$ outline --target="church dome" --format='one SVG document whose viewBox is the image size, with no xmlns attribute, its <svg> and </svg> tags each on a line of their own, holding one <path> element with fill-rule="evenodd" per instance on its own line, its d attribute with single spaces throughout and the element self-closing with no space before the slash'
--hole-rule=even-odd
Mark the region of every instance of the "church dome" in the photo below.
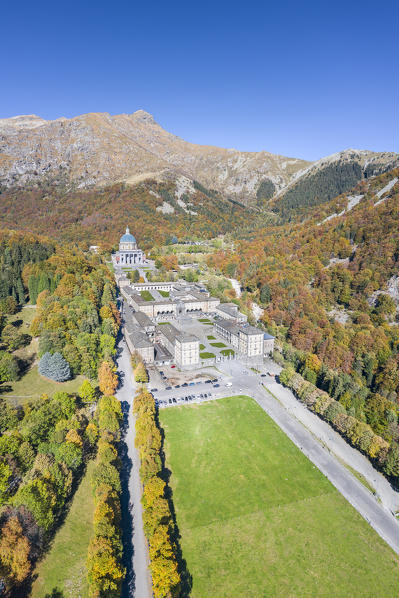
<svg viewBox="0 0 399 598">
<path fill-rule="evenodd" d="M 136 243 L 136 241 L 135 237 L 131 234 L 130 235 L 129 227 L 126 228 L 126 232 L 120 239 L 120 243 Z"/>
</svg>

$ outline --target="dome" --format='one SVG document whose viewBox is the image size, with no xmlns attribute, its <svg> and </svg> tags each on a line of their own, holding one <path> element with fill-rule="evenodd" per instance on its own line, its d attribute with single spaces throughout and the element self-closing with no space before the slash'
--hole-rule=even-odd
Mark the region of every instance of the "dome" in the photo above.
<svg viewBox="0 0 399 598">
<path fill-rule="evenodd" d="M 120 239 L 120 243 L 136 243 L 136 241 L 135 237 L 131 234 L 130 235 L 129 227 L 126 228 L 126 232 Z"/>
</svg>

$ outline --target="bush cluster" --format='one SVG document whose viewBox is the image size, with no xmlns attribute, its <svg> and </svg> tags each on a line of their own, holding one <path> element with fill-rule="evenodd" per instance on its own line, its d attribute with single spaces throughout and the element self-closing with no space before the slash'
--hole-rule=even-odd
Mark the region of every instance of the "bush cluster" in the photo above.
<svg viewBox="0 0 399 598">
<path fill-rule="evenodd" d="M 296 373 L 292 366 L 287 366 L 280 374 L 280 381 L 293 390 L 297 397 L 312 411 L 331 424 L 350 444 L 361 451 L 388 476 L 399 478 L 399 448 L 397 443 L 389 443 L 373 431 L 370 425 L 348 414 L 343 404 L 335 400 L 326 392 L 317 388 L 314 384 L 305 380 L 300 374 Z"/>
<path fill-rule="evenodd" d="M 122 418 L 121 403 L 113 396 L 103 396 L 99 401 L 96 412 L 96 416 L 99 432 L 97 459 L 91 482 L 94 494 L 95 507 L 94 516 L 94 536 L 89 545 L 87 562 L 89 586 L 89 593 L 92 598 L 116 598 L 120 595 L 122 582 L 126 571 L 122 565 L 121 514 L 120 500 L 121 486 L 119 471 L 120 466 L 117 448 L 120 438 L 120 426 Z"/>
<path fill-rule="evenodd" d="M 143 485 L 143 494 L 142 498 L 144 531 L 149 543 L 150 564 L 152 579 L 154 598 L 170 598 L 179 595 L 180 581 L 176 556 L 177 547 L 172 539 L 173 533 L 173 520 L 168 501 L 165 495 L 166 484 L 162 477 L 162 461 L 161 457 L 162 443 L 161 433 L 158 427 L 154 401 L 150 393 L 143 387 L 137 391 L 134 399 L 133 410 L 136 416 L 136 433 L 135 444 L 140 456 L 140 474 Z"/>
</svg>

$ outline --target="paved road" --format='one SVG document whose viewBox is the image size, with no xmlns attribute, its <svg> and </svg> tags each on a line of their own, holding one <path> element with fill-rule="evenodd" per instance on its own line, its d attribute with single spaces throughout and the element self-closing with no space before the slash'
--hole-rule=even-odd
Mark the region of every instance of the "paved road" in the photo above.
<svg viewBox="0 0 399 598">
<path fill-rule="evenodd" d="M 256 390 L 252 395 L 257 402 L 273 419 L 286 434 L 333 484 L 388 544 L 399 554 L 399 523 L 391 513 L 379 503 L 376 499 L 345 467 L 340 461 L 318 442 L 304 426 L 294 417 L 270 394 L 264 391 Z"/>
<path fill-rule="evenodd" d="M 122 500 L 124 547 L 126 558 L 127 575 L 122 594 L 122 598 L 150 598 L 152 594 L 151 582 L 148 565 L 148 554 L 147 545 L 143 530 L 141 496 L 141 484 L 139 474 L 139 457 L 134 447 L 135 429 L 135 422 L 131 407 L 136 385 L 133 380 L 130 362 L 130 355 L 123 338 L 118 345 L 120 352 L 117 363 L 119 373 L 121 377 L 121 385 L 116 394 L 122 404 L 125 418 L 125 432 L 122 447 L 122 461 L 123 465 L 122 478 L 123 491 Z"/>
<path fill-rule="evenodd" d="M 370 461 L 359 451 L 351 446 L 326 422 L 310 411 L 299 401 L 295 397 L 291 391 L 280 384 L 272 381 L 266 386 L 277 398 L 283 405 L 290 412 L 306 427 L 332 452 L 339 458 L 343 460 L 365 477 L 368 482 L 375 490 L 384 507 L 393 512 L 399 511 L 399 492 L 395 491 L 386 478 L 380 472 L 375 469 Z"/>
</svg>

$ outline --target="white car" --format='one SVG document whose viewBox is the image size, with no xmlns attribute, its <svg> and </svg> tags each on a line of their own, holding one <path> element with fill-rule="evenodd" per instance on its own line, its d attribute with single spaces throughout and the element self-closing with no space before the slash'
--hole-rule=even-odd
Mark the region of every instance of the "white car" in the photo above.
<svg viewBox="0 0 399 598">
<path fill-rule="evenodd" d="M 225 384 L 226 387 L 230 387 L 233 385 L 231 384 L 233 383 L 229 382 Z"/>
</svg>

